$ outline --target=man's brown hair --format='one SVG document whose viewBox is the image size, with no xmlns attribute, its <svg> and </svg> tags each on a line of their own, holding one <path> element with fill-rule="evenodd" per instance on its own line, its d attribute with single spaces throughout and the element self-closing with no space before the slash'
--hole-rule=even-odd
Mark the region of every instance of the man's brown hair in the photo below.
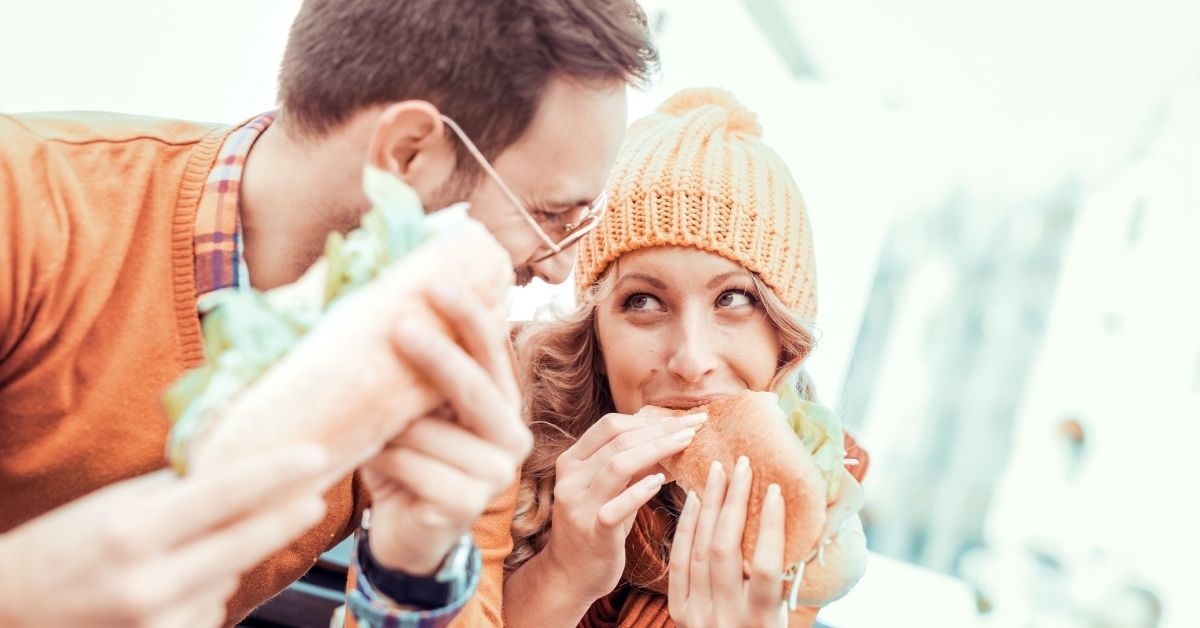
<svg viewBox="0 0 1200 628">
<path fill-rule="evenodd" d="M 279 90 L 283 119 L 300 134 L 319 135 L 337 126 L 363 107 L 409 99 L 427 100 L 458 122 L 490 158 L 516 141 L 530 124 L 549 80 L 556 76 L 585 83 L 618 80 L 637 86 L 647 81 L 657 62 L 644 13 L 634 0 L 305 0 L 293 24 L 280 71 Z M 459 165 L 471 164 L 459 146 Z"/>
</svg>

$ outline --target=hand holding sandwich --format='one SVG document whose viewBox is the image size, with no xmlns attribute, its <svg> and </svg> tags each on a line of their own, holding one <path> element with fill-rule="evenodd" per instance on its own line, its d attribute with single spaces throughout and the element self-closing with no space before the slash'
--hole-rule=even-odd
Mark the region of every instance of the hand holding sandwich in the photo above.
<svg viewBox="0 0 1200 628">
<path fill-rule="evenodd" d="M 373 557 L 383 566 L 416 575 L 431 575 L 458 539 L 496 496 L 510 486 L 533 440 L 519 413 L 519 395 L 509 353 L 507 329 L 498 327 L 478 300 L 458 290 L 439 289 L 432 292 L 430 302 L 462 342 L 462 347 L 436 330 L 409 322 L 396 325 L 395 350 L 449 400 L 447 409 L 419 418 L 363 467 L 362 477 L 372 495 L 370 547 Z"/>
</svg>

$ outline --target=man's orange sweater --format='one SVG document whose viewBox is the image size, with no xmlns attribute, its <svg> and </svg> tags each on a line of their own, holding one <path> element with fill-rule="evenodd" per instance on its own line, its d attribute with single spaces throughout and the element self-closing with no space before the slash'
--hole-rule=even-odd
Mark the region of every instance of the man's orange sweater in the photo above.
<svg viewBox="0 0 1200 628">
<path fill-rule="evenodd" d="M 158 404 L 159 394 L 187 369 L 204 361 L 194 282 L 193 234 L 195 215 L 203 186 L 229 128 L 102 114 L 0 116 L 0 500 L 0 533 L 105 485 L 162 468 L 168 424 Z M 354 530 L 365 493 L 347 476 L 327 494 L 328 514 L 323 522 L 249 573 L 229 605 L 229 621 L 237 620 L 306 571 L 322 551 Z"/>
</svg>

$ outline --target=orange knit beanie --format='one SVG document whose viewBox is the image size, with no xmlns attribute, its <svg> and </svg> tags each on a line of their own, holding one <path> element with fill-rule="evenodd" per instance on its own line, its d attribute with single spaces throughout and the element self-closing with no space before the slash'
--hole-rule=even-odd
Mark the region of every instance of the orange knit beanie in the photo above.
<svg viewBox="0 0 1200 628">
<path fill-rule="evenodd" d="M 796 316 L 809 322 L 815 318 L 817 303 L 812 239 L 806 209 L 797 186 L 781 158 L 761 141 L 761 128 L 755 116 L 723 89 L 684 89 L 667 100 L 656 112 L 635 122 L 628 131 L 607 184 L 608 210 L 600 225 L 580 241 L 575 273 L 577 291 L 581 296 L 597 282 L 611 262 L 627 252 L 659 245 L 690 246 L 724 256 L 758 275 Z"/>
</svg>

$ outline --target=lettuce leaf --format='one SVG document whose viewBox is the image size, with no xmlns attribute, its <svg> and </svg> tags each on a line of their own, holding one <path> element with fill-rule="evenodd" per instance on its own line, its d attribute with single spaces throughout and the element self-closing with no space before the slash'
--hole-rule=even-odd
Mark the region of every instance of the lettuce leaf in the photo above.
<svg viewBox="0 0 1200 628">
<path fill-rule="evenodd" d="M 388 265 L 418 247 L 432 232 L 431 221 L 427 221 L 419 196 L 409 185 L 388 173 L 369 166 L 364 170 L 363 189 L 372 205 L 359 226 L 345 236 L 334 232 L 328 236 L 322 261 L 294 283 L 262 293 L 247 286 L 215 292 L 203 298 L 198 307 L 204 315 L 202 331 L 207 363 L 186 373 L 162 395 L 162 405 L 172 425 L 166 452 L 179 475 L 186 471 L 186 455 L 190 442 L 204 430 L 209 420 L 243 390 L 251 385 L 317 324 L 322 313 L 337 299 L 377 277 Z"/>
<path fill-rule="evenodd" d="M 779 397 L 780 408 L 784 411 L 790 426 L 813 456 L 826 482 L 827 500 L 830 504 L 837 499 L 846 456 L 841 419 L 829 409 L 801 398 L 796 389 L 796 378 L 794 374 L 785 379 L 776 391 Z"/>
</svg>

